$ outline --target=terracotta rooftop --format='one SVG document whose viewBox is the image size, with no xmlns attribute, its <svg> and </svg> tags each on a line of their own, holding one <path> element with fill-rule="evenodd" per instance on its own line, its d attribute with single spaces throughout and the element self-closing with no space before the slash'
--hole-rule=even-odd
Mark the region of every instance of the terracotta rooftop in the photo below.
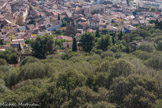
<svg viewBox="0 0 162 108">
<path fill-rule="evenodd" d="M 64 39 L 68 41 L 72 41 L 73 39 L 74 38 L 67 36 L 61 35 L 56 38 L 60 39 Z"/>
</svg>

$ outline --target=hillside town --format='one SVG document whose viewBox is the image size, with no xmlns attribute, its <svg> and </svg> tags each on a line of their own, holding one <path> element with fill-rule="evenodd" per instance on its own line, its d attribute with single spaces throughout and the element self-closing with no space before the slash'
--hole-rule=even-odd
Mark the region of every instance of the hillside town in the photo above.
<svg viewBox="0 0 162 108">
<path fill-rule="evenodd" d="M 108 29 L 111 33 L 122 30 L 124 32 L 130 32 L 137 29 L 137 25 L 150 26 L 154 26 L 149 22 L 157 19 L 162 22 L 162 0 L 130 0 L 132 1 L 126 0 L 0 0 L 0 38 L 4 43 L 4 45 L 1 45 L 0 48 L 1 51 L 5 51 L 5 49 L 11 47 L 19 49 L 21 48 L 21 52 L 25 53 L 28 48 L 24 41 L 31 39 L 35 39 L 37 36 L 41 36 L 47 34 L 51 35 L 55 32 L 64 32 L 63 34 L 59 34 L 54 38 L 63 39 L 67 41 L 62 44 L 66 48 L 72 48 L 72 41 L 74 36 L 78 41 L 83 33 L 87 31 L 96 32 L 97 29 L 102 30 Z"/>
<path fill-rule="evenodd" d="M 162 108 L 162 0 L 0 0 L 0 108 L 14 108 L 71 108 Z"/>
</svg>

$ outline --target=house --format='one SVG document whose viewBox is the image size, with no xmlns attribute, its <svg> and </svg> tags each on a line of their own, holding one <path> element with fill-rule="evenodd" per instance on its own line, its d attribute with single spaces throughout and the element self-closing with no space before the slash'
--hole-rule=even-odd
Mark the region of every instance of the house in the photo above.
<svg viewBox="0 0 162 108">
<path fill-rule="evenodd" d="M 124 27 L 123 32 L 127 33 L 130 32 L 137 29 L 135 28 L 137 27 L 135 27 L 131 25 L 128 25 Z"/>
<path fill-rule="evenodd" d="M 15 48 L 19 51 L 23 51 L 24 50 L 23 47 L 25 44 L 24 39 L 16 39 L 12 40 L 12 43 L 10 45 L 10 47 Z"/>
<path fill-rule="evenodd" d="M 86 6 L 84 8 L 84 15 L 88 17 L 89 17 L 94 14 L 103 14 L 105 11 L 105 6 L 100 4 L 100 5 Z"/>
<path fill-rule="evenodd" d="M 67 49 L 72 49 L 72 46 L 73 42 L 63 42 L 63 47 Z"/>
<path fill-rule="evenodd" d="M 63 47 L 66 49 L 72 49 L 73 45 L 73 42 L 63 42 Z M 77 43 L 77 48 L 78 50 L 82 50 L 81 49 L 78 45 L 80 43 Z"/>
<path fill-rule="evenodd" d="M 20 54 L 18 62 L 20 62 L 27 57 L 29 57 L 33 55 L 31 54 Z"/>
<path fill-rule="evenodd" d="M 87 29 L 87 31 L 94 33 L 97 31 L 92 29 Z"/>
<path fill-rule="evenodd" d="M 68 22 L 72 19 L 72 15 L 74 15 L 69 11 L 67 11 L 63 14 L 65 15 L 64 20 Z"/>
<path fill-rule="evenodd" d="M 102 22 L 100 22 L 99 25 L 99 29 L 102 30 L 106 28 L 106 23 Z"/>
<path fill-rule="evenodd" d="M 127 20 L 129 21 L 124 21 L 123 24 L 126 25 L 130 25 L 131 23 L 131 21 Z"/>
<path fill-rule="evenodd" d="M 6 20 L 0 20 L 0 28 L 4 28 L 3 27 L 11 24 L 11 22 L 9 22 L 9 21 L 5 19 Z"/>
<path fill-rule="evenodd" d="M 62 25 L 62 21 L 59 21 L 59 20 L 55 22 L 51 27 L 47 28 L 48 31 L 54 31 L 59 29 Z"/>
<path fill-rule="evenodd" d="M 106 28 L 109 30 L 110 33 L 115 33 L 113 32 L 117 31 L 117 28 L 113 26 L 109 25 L 108 24 Z"/>
<path fill-rule="evenodd" d="M 18 31 L 21 32 L 27 31 L 26 30 L 26 26 L 20 26 L 19 28 L 18 26 Z"/>
<path fill-rule="evenodd" d="M 87 28 L 87 22 L 78 22 L 77 26 L 79 26 L 76 28 L 86 30 Z"/>
<path fill-rule="evenodd" d="M 30 30 L 34 29 L 35 28 L 34 24 L 29 24 L 28 26 L 27 24 L 27 29 Z"/>
<path fill-rule="evenodd" d="M 60 35 L 61 36 L 57 36 L 57 39 L 63 39 L 67 41 L 73 41 L 73 38 L 72 37 Z"/>
<path fill-rule="evenodd" d="M 7 49 L 11 46 L 5 45 L 0 45 L 0 51 L 6 51 L 6 49 Z"/>
<path fill-rule="evenodd" d="M 140 24 L 147 25 L 149 22 L 146 20 L 139 20 Z"/>
<path fill-rule="evenodd" d="M 139 21 L 137 20 L 132 20 L 131 23 L 133 25 L 138 25 L 139 23 Z"/>
</svg>

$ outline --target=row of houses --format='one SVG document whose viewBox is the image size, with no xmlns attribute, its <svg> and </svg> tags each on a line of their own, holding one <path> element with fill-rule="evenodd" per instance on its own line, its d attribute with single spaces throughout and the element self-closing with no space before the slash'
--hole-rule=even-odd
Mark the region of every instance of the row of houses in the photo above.
<svg viewBox="0 0 162 108">
<path fill-rule="evenodd" d="M 0 10 L 0 38 L 4 40 L 8 44 L 12 47 L 18 47 L 16 48 L 24 47 L 28 47 L 24 44 L 20 45 L 19 41 L 23 40 L 24 41 L 30 39 L 35 39 L 37 36 L 47 34 L 52 34 L 52 32 L 62 29 L 64 27 L 70 28 L 72 32 L 75 32 L 75 37 L 78 41 L 82 34 L 87 31 L 94 32 L 98 29 L 101 30 L 107 29 L 112 32 L 121 30 L 121 29 L 125 32 L 129 32 L 135 30 L 137 25 L 141 25 L 141 24 L 146 26 L 150 25 L 149 21 L 157 19 L 162 20 L 162 15 L 160 11 L 153 12 L 148 9 L 150 8 L 139 7 L 141 8 L 136 8 L 132 5 L 127 5 L 127 3 L 123 1 L 122 2 L 118 2 L 114 0 L 112 2 L 109 0 L 99 0 L 101 1 L 95 0 L 61 0 L 57 1 L 53 0 L 45 0 L 47 1 L 42 0 L 36 1 L 38 0 L 19 0 L 15 1 L 9 0 L 2 0 L 0 3 L 0 7 L 3 7 Z M 72 44 L 72 39 L 70 35 L 65 36 L 58 36 L 58 38 L 67 40 L 68 41 L 62 45 L 67 48 L 71 48 Z"/>
</svg>

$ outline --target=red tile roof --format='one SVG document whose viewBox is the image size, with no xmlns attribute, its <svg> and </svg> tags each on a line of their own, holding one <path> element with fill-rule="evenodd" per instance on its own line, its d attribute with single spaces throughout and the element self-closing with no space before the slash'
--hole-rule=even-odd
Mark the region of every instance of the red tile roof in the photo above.
<svg viewBox="0 0 162 108">
<path fill-rule="evenodd" d="M 56 38 L 60 39 L 64 39 L 68 41 L 72 41 L 74 39 L 72 37 L 60 35 Z"/>
</svg>

